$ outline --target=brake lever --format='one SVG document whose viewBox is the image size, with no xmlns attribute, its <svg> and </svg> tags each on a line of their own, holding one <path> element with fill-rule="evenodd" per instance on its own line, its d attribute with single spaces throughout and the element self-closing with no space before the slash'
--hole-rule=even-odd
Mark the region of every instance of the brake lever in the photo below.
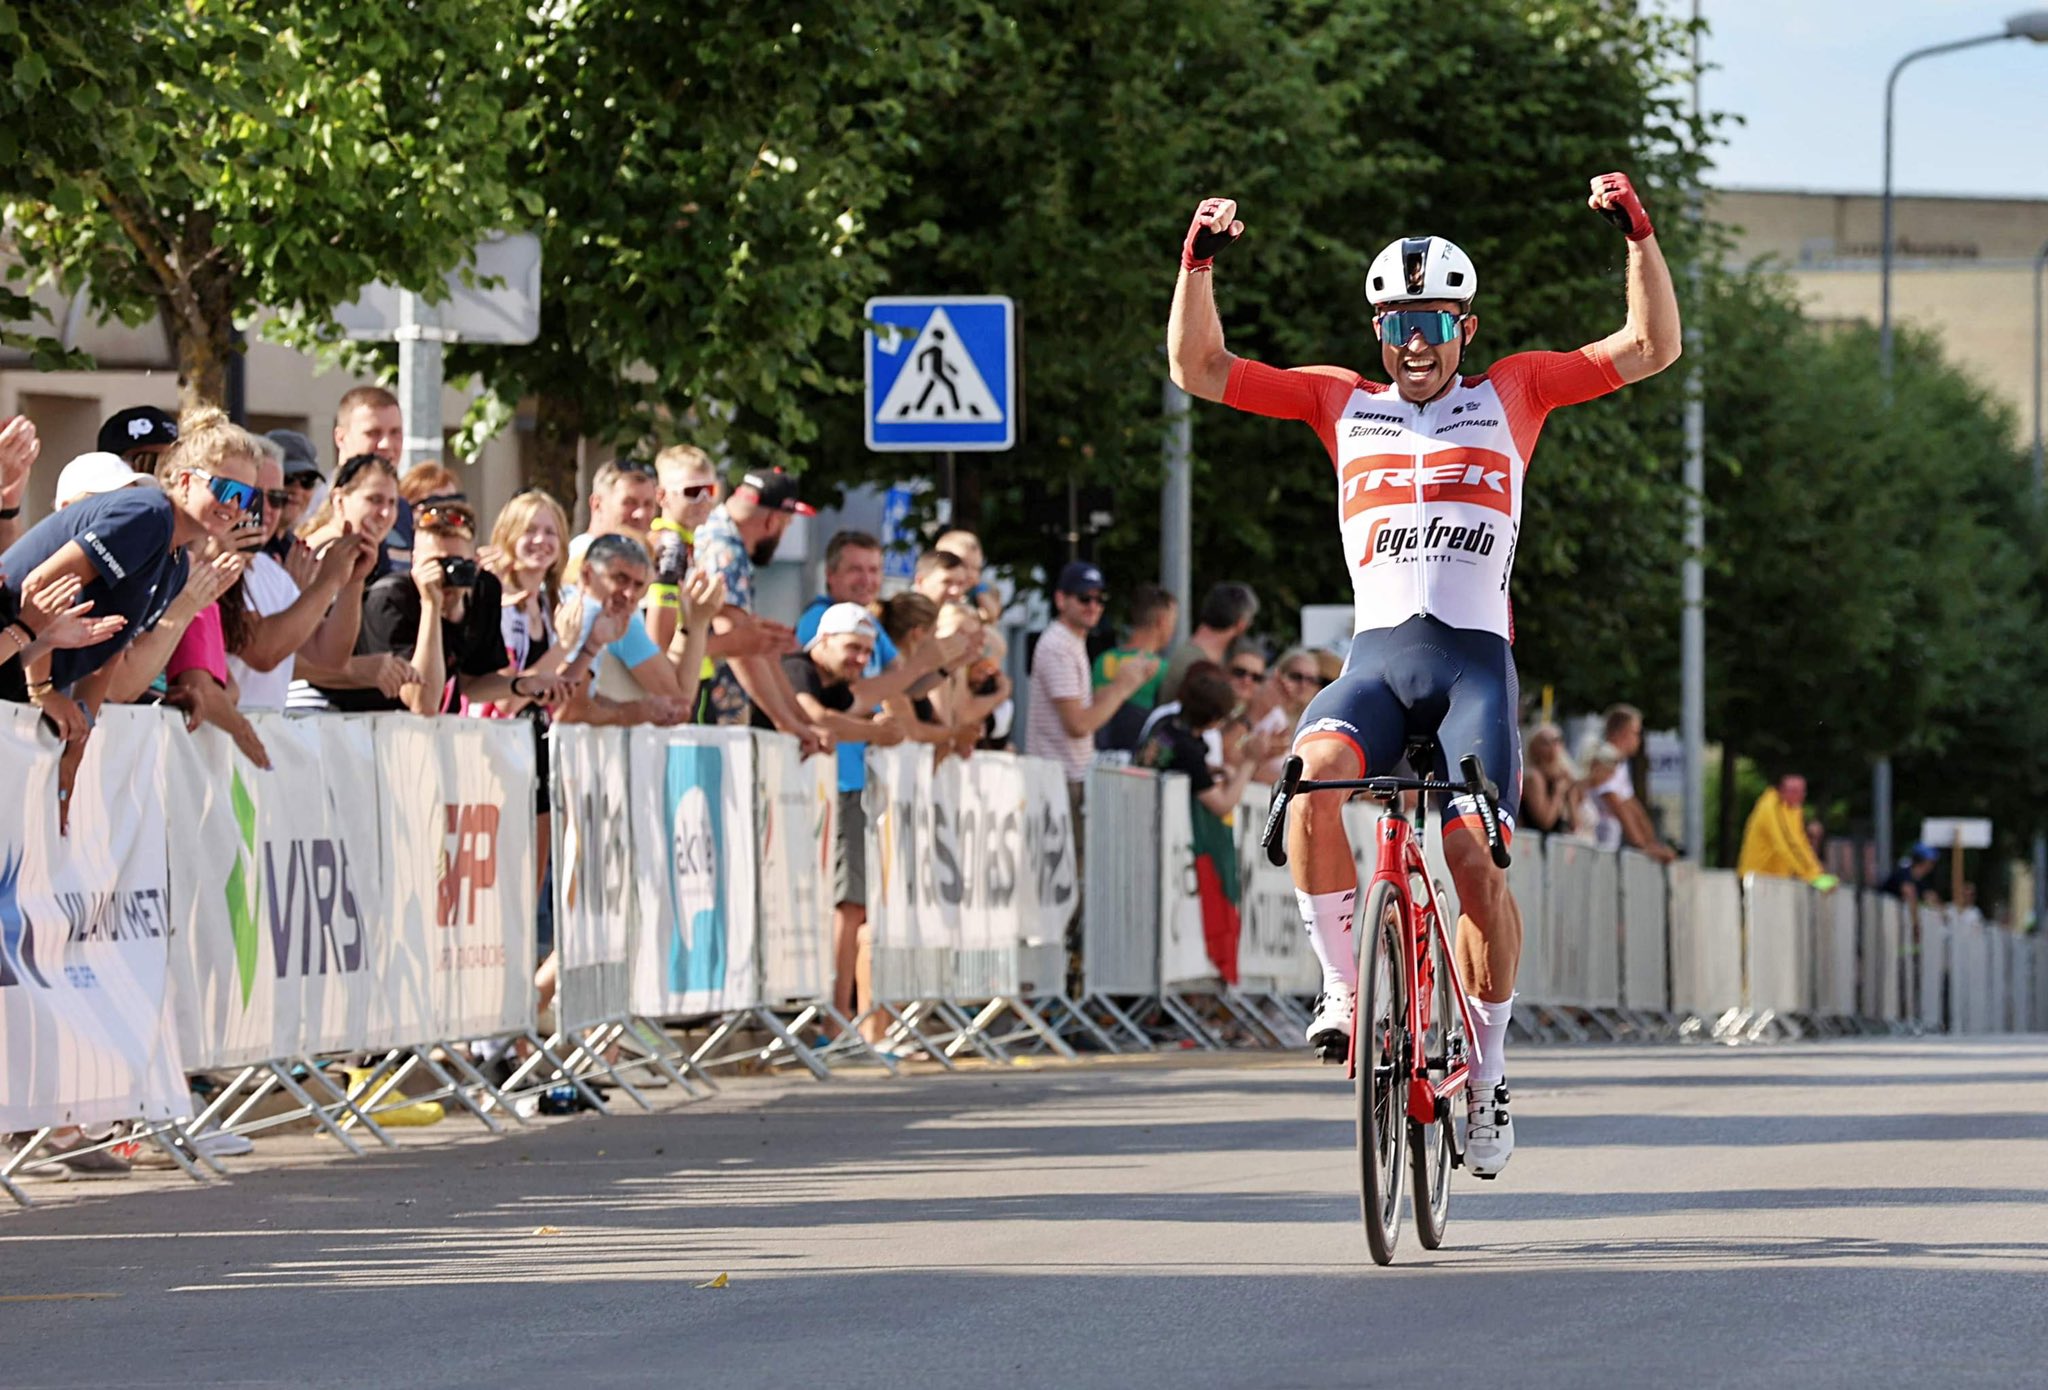
<svg viewBox="0 0 2048 1390">
<path fill-rule="evenodd" d="M 1277 781 L 1262 835 L 1262 843 L 1269 861 L 1274 867 L 1284 867 L 1287 862 L 1284 835 L 1287 806 L 1300 781 L 1304 764 L 1299 755 L 1290 754 L 1284 761 Z"/>
<path fill-rule="evenodd" d="M 1460 759 L 1460 770 L 1469 791 L 1475 797 L 1486 832 L 1491 858 L 1497 867 L 1504 870 L 1510 867 L 1511 855 L 1506 845 L 1498 810 L 1498 788 L 1486 776 L 1482 762 L 1477 755 L 1467 754 Z"/>
</svg>

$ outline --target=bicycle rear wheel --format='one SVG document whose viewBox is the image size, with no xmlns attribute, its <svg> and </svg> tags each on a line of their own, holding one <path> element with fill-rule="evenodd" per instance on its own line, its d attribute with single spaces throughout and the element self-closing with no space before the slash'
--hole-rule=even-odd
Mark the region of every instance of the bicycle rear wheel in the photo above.
<svg viewBox="0 0 2048 1390">
<path fill-rule="evenodd" d="M 1424 1125 L 1410 1118 L 1409 1142 L 1411 1147 L 1412 1201 L 1418 1238 L 1425 1248 L 1433 1250 L 1441 1246 L 1447 1221 L 1452 1149 L 1451 1118 Z M 1439 939 L 1432 932 L 1424 967 L 1430 973 L 1423 990 L 1431 1002 L 1429 1026 L 1418 1039 L 1424 1070 L 1432 1084 L 1439 1084 L 1466 1056 L 1462 1022 L 1453 993 L 1458 984 L 1453 963 L 1444 956 Z"/>
<path fill-rule="evenodd" d="M 1408 933 L 1406 917 L 1392 883 L 1380 883 L 1372 889 L 1365 914 L 1356 920 L 1360 990 L 1355 1026 L 1357 1144 L 1362 1184 L 1362 1212 L 1368 1243 L 1376 1263 L 1387 1266 L 1392 1260 L 1399 1232 L 1402 1191 L 1402 1157 L 1408 1126 L 1405 1110 L 1409 1015 L 1404 954 Z"/>
</svg>

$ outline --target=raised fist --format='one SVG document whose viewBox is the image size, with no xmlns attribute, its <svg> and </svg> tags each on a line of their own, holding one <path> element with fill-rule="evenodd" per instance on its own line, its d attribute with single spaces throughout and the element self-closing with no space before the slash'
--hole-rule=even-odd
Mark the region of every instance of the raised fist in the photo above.
<svg viewBox="0 0 2048 1390">
<path fill-rule="evenodd" d="M 1215 255 L 1233 243 L 1243 233 L 1244 225 L 1236 216 L 1237 206 L 1233 200 L 1222 198 L 1208 198 L 1201 203 L 1193 217 L 1184 242 L 1182 267 L 1192 273 L 1212 270 Z"/>
</svg>

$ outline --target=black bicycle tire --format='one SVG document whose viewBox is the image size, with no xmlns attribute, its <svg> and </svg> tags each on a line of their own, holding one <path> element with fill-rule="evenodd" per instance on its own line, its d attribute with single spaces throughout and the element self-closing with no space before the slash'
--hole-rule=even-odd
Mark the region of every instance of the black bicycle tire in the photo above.
<svg viewBox="0 0 2048 1390">
<path fill-rule="evenodd" d="M 1357 1148 L 1361 1187 L 1361 1215 L 1372 1257 L 1381 1266 L 1391 1264 L 1399 1237 L 1401 1201 L 1406 1194 L 1402 1160 L 1407 1134 L 1404 1058 L 1406 1052 L 1407 998 L 1404 959 L 1406 924 L 1393 884 L 1380 883 L 1369 894 L 1366 913 L 1353 923 L 1358 946 L 1359 988 L 1355 1021 Z M 1373 1024 L 1379 1010 L 1379 992 L 1388 990 L 1389 1027 L 1383 1038 Z M 1382 1164 L 1374 1160 L 1385 1143 L 1392 1145 Z M 1383 961 L 1387 979 L 1380 981 Z"/>
<path fill-rule="evenodd" d="M 1447 1225 L 1450 1190 L 1452 1117 L 1447 1114 L 1442 1121 L 1428 1127 L 1410 1118 L 1411 1201 L 1418 1239 L 1425 1249 L 1435 1250 L 1441 1247 Z M 1426 1072 L 1439 1083 L 1451 1065 L 1454 1039 L 1463 1031 L 1452 990 L 1456 977 L 1454 962 L 1443 957 L 1439 942 L 1432 938 L 1428 953 L 1434 965 L 1432 1016 L 1439 1021 L 1441 1041 L 1438 1051 L 1445 1062 L 1442 1068 L 1427 1066 L 1432 1054 L 1426 1036 L 1416 1044 L 1423 1049 Z M 1434 1142 L 1430 1140 L 1429 1130 L 1436 1130 Z"/>
</svg>

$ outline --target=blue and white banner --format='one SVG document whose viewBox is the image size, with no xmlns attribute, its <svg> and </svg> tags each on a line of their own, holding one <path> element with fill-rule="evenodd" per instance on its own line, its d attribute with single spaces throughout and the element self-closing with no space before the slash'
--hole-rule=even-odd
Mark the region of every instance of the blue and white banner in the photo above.
<svg viewBox="0 0 2048 1390">
<path fill-rule="evenodd" d="M 752 733 L 748 729 L 693 728 L 634 730 L 631 757 L 640 788 L 636 789 L 634 862 L 639 872 L 654 877 L 656 910 L 650 925 L 633 941 L 632 996 L 634 1012 L 654 1018 L 719 1013 L 760 1003 L 757 940 L 757 860 Z"/>
<path fill-rule="evenodd" d="M 628 730 L 565 723 L 550 729 L 554 851 L 553 863 L 555 943 L 558 957 L 557 1027 L 572 1031 L 624 1016 L 630 1009 L 628 978 L 631 941 L 655 919 L 655 894 L 646 877 L 632 872 L 631 777 Z"/>
<path fill-rule="evenodd" d="M 191 1110 L 174 1030 L 168 1025 L 167 976 L 170 924 L 164 806 L 164 751 L 176 717 L 156 709 L 108 706 L 90 738 L 70 796 L 69 834 L 59 829 L 58 743 L 39 729 L 40 715 L 25 705 L 0 706 L 0 901 L 0 1131 L 183 1115 Z"/>
</svg>

